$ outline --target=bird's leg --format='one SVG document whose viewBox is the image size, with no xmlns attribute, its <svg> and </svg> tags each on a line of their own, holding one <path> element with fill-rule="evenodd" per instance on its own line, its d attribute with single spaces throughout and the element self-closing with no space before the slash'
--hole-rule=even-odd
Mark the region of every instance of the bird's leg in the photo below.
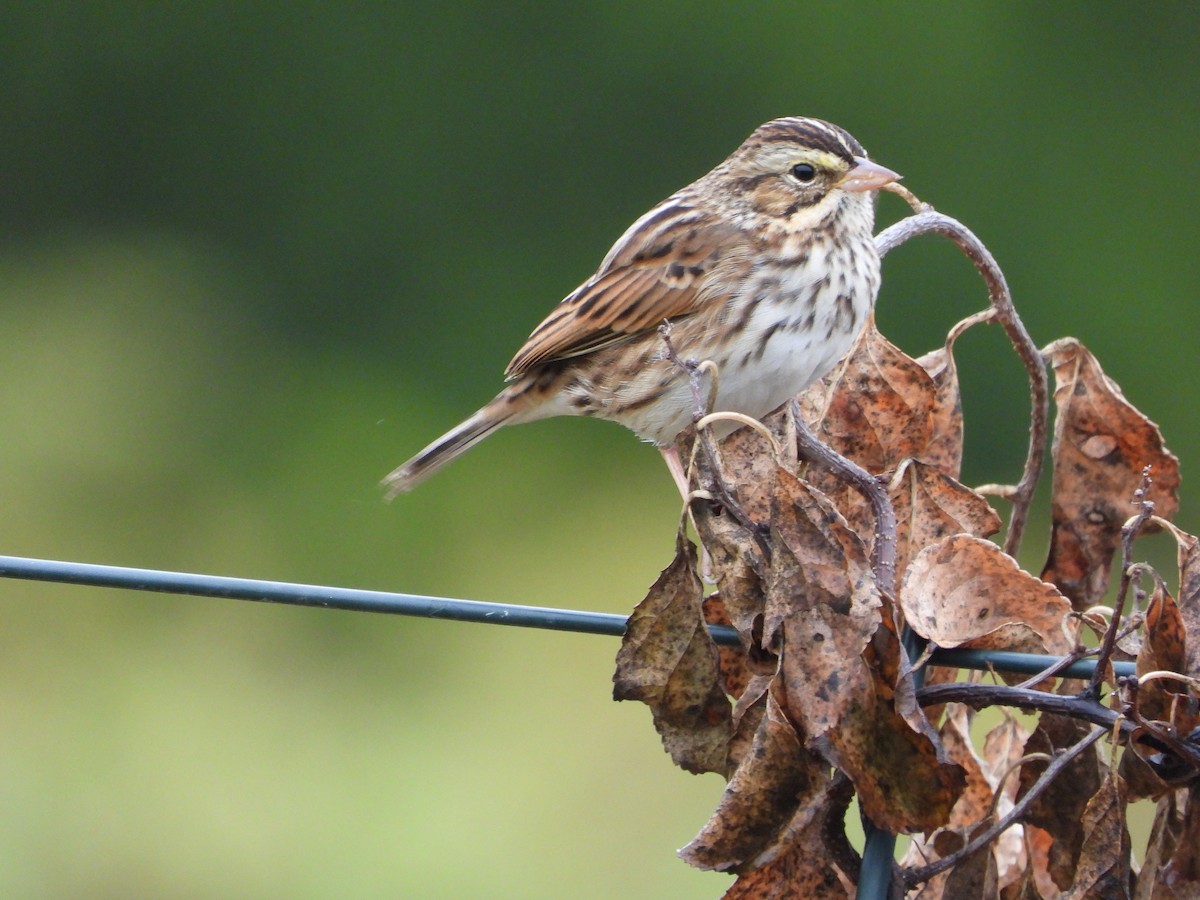
<svg viewBox="0 0 1200 900">
<path fill-rule="evenodd" d="M 682 462 L 676 444 L 666 447 L 660 447 L 659 450 L 684 501 L 688 506 L 688 516 L 692 521 L 694 526 L 689 504 L 690 488 L 687 472 Z M 716 584 L 716 579 L 712 558 L 707 549 L 701 541 L 700 548 L 699 573 L 702 579 L 711 584 Z"/>
<path fill-rule="evenodd" d="M 678 450 L 674 444 L 666 447 L 659 447 L 660 452 L 677 487 L 683 500 L 687 502 L 689 494 L 689 485 L 686 470 L 681 461 Z"/>
</svg>

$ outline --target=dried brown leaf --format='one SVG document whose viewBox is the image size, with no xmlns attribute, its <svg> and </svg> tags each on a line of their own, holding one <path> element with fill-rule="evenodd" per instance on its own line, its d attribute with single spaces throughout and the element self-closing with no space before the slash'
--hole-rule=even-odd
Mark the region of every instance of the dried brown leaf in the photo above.
<svg viewBox="0 0 1200 900">
<path fill-rule="evenodd" d="M 783 851 L 755 869 L 742 873 L 725 894 L 722 900 L 784 900 L 801 897 L 816 900 L 846 900 L 853 895 L 860 861 L 844 834 L 843 821 L 852 793 L 846 781 L 827 781 L 821 796 L 800 810 L 785 830 Z"/>
<path fill-rule="evenodd" d="M 747 515 L 758 522 L 768 517 L 771 506 L 771 482 L 776 464 L 790 471 L 795 471 L 797 465 L 795 432 L 790 410 L 785 406 L 761 422 L 775 440 L 774 446 L 755 429 L 747 427 L 739 428 L 719 442 L 719 454 L 721 473 L 726 483 L 735 487 L 739 504 Z"/>
<path fill-rule="evenodd" d="M 1051 878 L 1048 870 L 1050 849 L 1053 844 L 1053 838 L 1045 831 L 1035 826 L 1025 825 L 1023 827 L 1028 863 L 1020 879 L 1001 890 L 1001 900 L 1057 900 L 1061 892 Z"/>
<path fill-rule="evenodd" d="M 818 742 L 827 757 L 853 780 L 862 810 L 876 825 L 894 833 L 929 831 L 944 824 L 965 783 L 962 769 L 944 757 L 939 743 L 926 732 L 914 730 L 886 698 L 879 679 L 873 684 L 873 696 L 847 709 L 840 726 Z"/>
<path fill-rule="evenodd" d="M 1099 790 L 1108 768 L 1100 760 L 1096 744 L 1071 761 L 1032 803 L 1023 817 L 1024 821 L 1045 831 L 1052 839 L 1049 845 L 1047 867 L 1050 878 L 1060 890 L 1067 890 L 1074 881 L 1077 863 L 1084 841 L 1083 820 L 1084 812 L 1093 795 Z M 1026 743 L 1025 752 L 1052 755 L 1055 751 L 1073 745 L 1091 731 L 1089 724 L 1059 715 L 1042 714 L 1038 727 Z M 1032 786 L 1048 765 L 1039 759 L 1025 762 L 1020 772 L 1020 797 Z"/>
<path fill-rule="evenodd" d="M 798 396 L 802 417 L 819 439 L 830 448 L 855 462 L 873 474 L 880 474 L 895 468 L 905 458 L 924 458 L 933 434 L 932 414 L 936 392 L 933 380 L 922 367 L 883 337 L 871 320 L 860 334 L 852 350 L 836 369 Z M 807 476 L 813 486 L 826 493 L 841 512 L 856 524 L 870 521 L 865 501 L 857 491 L 827 471 L 816 469 Z"/>
<path fill-rule="evenodd" d="M 772 557 L 763 630 L 764 644 L 781 652 L 781 672 L 801 718 L 801 730 L 810 741 L 837 726 L 844 709 L 869 689 L 871 677 L 861 655 L 879 623 L 881 601 L 863 543 L 824 497 L 782 469 L 777 474 L 776 504 L 772 514 Z"/>
<path fill-rule="evenodd" d="M 895 590 L 898 594 L 905 569 L 921 550 L 943 537 L 963 532 L 984 538 L 999 532 L 1002 523 L 999 516 L 983 496 L 964 486 L 932 465 L 914 460 L 905 460 L 898 467 L 889 484 L 889 493 L 897 519 L 897 582 Z"/>
<path fill-rule="evenodd" d="M 1004 719 L 986 734 L 982 756 L 982 767 L 986 778 L 993 791 L 1000 790 L 1000 796 L 996 803 L 996 814 L 1002 816 L 1010 812 L 1014 804 L 1018 786 L 1016 778 L 1006 776 L 1024 753 L 1029 734 L 1014 717 L 1005 712 Z M 1023 827 L 1018 825 L 1004 831 L 991 847 L 996 860 L 998 883 L 1002 887 L 1018 882 L 1028 867 Z"/>
<path fill-rule="evenodd" d="M 971 741 L 969 708 L 956 702 L 947 712 L 946 719 L 940 731 L 942 742 L 951 758 L 963 768 L 966 774 L 966 787 L 952 810 L 948 825 L 958 827 L 975 825 L 988 815 L 992 803 L 993 789 L 985 774 L 982 762 Z"/>
<path fill-rule="evenodd" d="M 691 518 L 701 542 L 708 554 L 712 572 L 719 587 L 723 605 L 730 622 L 740 632 L 744 646 L 755 648 L 759 645 L 758 635 L 764 603 L 763 574 L 765 567 L 760 547 L 748 527 L 719 502 L 696 499 L 690 505 Z M 754 498 L 756 514 L 752 521 L 761 521 L 766 518 L 771 490 L 771 480 L 776 467 L 771 461 L 766 473 L 750 485 L 731 480 L 724 471 L 713 471 L 702 454 L 697 454 L 692 485 L 711 485 L 719 478 L 731 489 L 740 503 L 742 494 Z M 752 436 L 762 444 L 762 439 L 751 431 Z"/>
<path fill-rule="evenodd" d="M 1005 814 L 1012 808 L 1016 787 L 1015 779 L 1008 779 L 1000 787 L 1000 780 L 1013 762 L 1020 758 L 1027 734 L 1010 715 L 985 737 L 984 752 L 981 756 L 970 741 L 970 709 L 961 703 L 947 704 L 946 718 L 941 730 L 941 740 L 949 756 L 966 772 L 966 788 L 953 807 L 947 824 L 924 840 L 914 838 L 901 866 L 922 866 L 941 858 L 966 843 L 978 831 L 991 825 L 995 817 Z M 929 880 L 915 897 L 928 900 L 940 897 L 953 898 L 976 895 L 963 890 L 963 879 L 985 876 L 998 887 L 1019 881 L 1025 869 L 1025 853 L 1021 826 L 1017 825 L 1004 831 L 981 856 L 992 856 L 992 863 L 974 860 L 956 877 L 949 870 Z M 999 802 L 994 802 L 994 794 L 999 786 L 1004 794 Z M 980 896 L 996 896 L 994 892 Z"/>
<path fill-rule="evenodd" d="M 1167 450 L 1158 427 L 1124 398 L 1118 385 L 1104 374 L 1095 358 L 1073 337 L 1052 342 L 1042 353 L 1056 372 L 1055 400 L 1058 410 L 1053 442 L 1052 528 L 1051 547 L 1042 578 L 1057 584 L 1080 612 L 1100 602 L 1107 590 L 1113 557 L 1120 544 L 1120 530 L 1125 521 L 1136 513 L 1134 498 L 1146 466 L 1150 466 L 1153 483 L 1147 498 L 1155 503 L 1157 515 L 1170 520 L 1178 510 L 1179 461 Z"/>
<path fill-rule="evenodd" d="M 1038 887 L 1037 873 L 1032 867 L 1028 867 L 1019 873 L 1016 880 L 1002 886 L 999 894 L 1000 900 L 1047 900 L 1058 897 L 1058 889 L 1052 887 L 1050 893 L 1043 893 Z"/>
<path fill-rule="evenodd" d="M 739 633 L 745 646 L 758 646 L 757 632 L 761 629 L 761 618 L 765 601 L 765 596 L 760 569 L 763 565 L 760 552 L 750 532 L 718 505 L 704 501 L 695 501 L 692 505 L 692 518 L 701 542 L 708 553 L 713 576 L 716 580 L 728 618 Z"/>
<path fill-rule="evenodd" d="M 944 346 L 914 360 L 930 375 L 935 388 L 934 401 L 931 413 L 931 434 L 927 445 L 920 458 L 951 478 L 960 478 L 963 449 L 963 417 L 961 396 L 953 350 L 955 341 L 968 327 L 980 318 L 976 315 L 957 323 L 949 332 Z"/>
<path fill-rule="evenodd" d="M 1172 872 L 1172 883 L 1168 884 L 1165 877 L 1167 867 L 1173 860 L 1184 836 L 1185 830 L 1195 828 L 1194 815 L 1187 816 L 1196 792 L 1187 788 L 1173 791 L 1161 798 L 1157 805 L 1145 856 L 1133 894 L 1134 900 L 1179 900 L 1200 896 L 1200 878 L 1189 878 L 1181 865 Z M 1196 837 L 1193 832 L 1191 848 L 1183 847 L 1184 856 L 1194 856 L 1196 849 Z"/>
<path fill-rule="evenodd" d="M 968 708 L 959 703 L 948 704 L 944 721 L 940 731 L 940 739 L 948 757 L 961 767 L 965 776 L 965 787 L 952 807 L 946 824 L 932 832 L 927 838 L 914 837 L 900 864 L 903 868 L 923 866 L 943 857 L 943 851 L 954 852 L 970 838 L 963 838 L 978 823 L 988 817 L 993 794 L 970 740 L 970 718 Z M 962 895 L 947 893 L 947 886 L 951 878 L 951 870 L 939 874 L 928 880 L 914 896 L 926 900 Z M 947 850 L 947 834 L 954 835 L 951 847 Z"/>
<path fill-rule="evenodd" d="M 940 540 L 925 548 L 909 566 L 899 595 L 906 621 L 919 634 L 941 647 L 969 646 L 1063 654 L 1073 649 L 1062 627 L 1071 605 L 1055 588 L 1020 569 L 1015 561 L 991 542 L 960 533 Z"/>
<path fill-rule="evenodd" d="M 1082 827 L 1082 846 L 1072 887 L 1063 896 L 1064 900 L 1104 900 L 1129 897 L 1131 883 L 1131 842 L 1125 819 L 1126 802 L 1124 786 L 1120 777 L 1110 772 L 1104 779 L 1099 789 L 1088 802 L 1083 814 Z"/>
<path fill-rule="evenodd" d="M 934 382 L 924 368 L 893 345 L 878 331 L 872 318 L 841 365 L 800 395 L 802 414 L 810 427 L 825 444 L 875 474 L 889 470 L 905 458 L 921 458 L 929 443 L 932 433 L 931 415 L 935 392 Z"/>
<path fill-rule="evenodd" d="M 1200 626 L 1200 615 L 1191 567 L 1196 565 L 1194 558 L 1196 538 L 1176 530 L 1180 548 L 1180 589 L 1193 591 L 1187 606 L 1177 603 L 1167 590 L 1161 579 L 1156 575 L 1144 618 L 1143 638 L 1136 662 L 1136 672 L 1139 678 L 1153 672 L 1188 673 L 1192 647 L 1200 642 L 1196 637 L 1189 638 L 1187 617 L 1193 618 L 1193 628 Z M 1159 728 L 1176 735 L 1189 735 L 1200 722 L 1193 692 L 1185 682 L 1158 677 L 1141 683 L 1137 689 L 1137 712 L 1142 719 L 1158 723 Z M 1160 797 L 1176 785 L 1190 781 L 1195 773 L 1190 766 L 1183 766 L 1177 772 L 1161 764 L 1160 748 L 1141 742 L 1141 731 L 1134 733 L 1120 764 L 1120 771 L 1127 783 L 1130 798 Z"/>
<path fill-rule="evenodd" d="M 1178 607 L 1185 635 L 1186 660 L 1183 668 L 1176 671 L 1194 677 L 1200 677 L 1200 538 L 1179 531 L 1175 536 L 1179 542 L 1179 596 Z"/>
<path fill-rule="evenodd" d="M 679 854 L 684 861 L 695 867 L 706 870 L 735 871 L 751 865 L 774 845 L 785 826 L 799 811 L 814 808 L 822 801 L 829 778 L 827 764 L 816 754 L 806 750 L 790 721 L 769 692 L 765 702 L 765 713 L 755 734 L 752 748 L 734 772 L 715 812 L 703 829 Z"/>
<path fill-rule="evenodd" d="M 1164 853 L 1160 858 L 1166 862 L 1157 868 L 1154 891 L 1150 896 L 1155 900 L 1177 900 L 1200 897 L 1200 784 L 1193 783 L 1186 792 L 1180 791 L 1177 796 L 1186 796 L 1186 800 L 1178 803 L 1176 809 L 1175 839 L 1169 856 Z"/>
<path fill-rule="evenodd" d="M 618 655 L 614 683 L 615 700 L 637 700 L 648 704 L 665 748 L 677 765 L 688 771 L 726 773 L 731 727 L 731 706 L 723 690 L 718 654 L 701 615 L 702 588 L 696 573 L 696 550 L 681 532 L 677 538 L 676 556 L 631 615 Z"/>
<path fill-rule="evenodd" d="M 994 789 L 1000 785 L 1000 781 L 1024 755 L 1029 733 L 1015 717 L 1005 712 L 1003 720 L 991 729 L 985 737 L 982 758 L 982 766 L 988 782 Z M 1016 795 L 1016 782 L 1009 778 L 1004 784 L 1005 792 L 1010 798 Z"/>
<path fill-rule="evenodd" d="M 998 897 L 998 884 L 995 858 L 990 852 L 980 851 L 969 856 L 957 863 L 947 874 L 943 896 L 949 900 L 953 898 L 980 898 L 980 900 L 991 900 Z M 959 845 L 963 846 L 992 825 L 990 818 L 971 829 L 962 829 L 955 836 Z M 951 846 L 947 845 L 943 850 L 949 851 Z M 948 833 L 943 832 L 944 837 L 949 837 Z"/>
<path fill-rule="evenodd" d="M 896 710 L 893 700 L 895 684 L 883 678 L 864 656 L 881 622 L 882 601 L 863 544 L 824 496 L 783 470 L 777 474 L 777 502 L 772 517 L 773 552 L 763 639 L 779 653 L 781 706 L 789 711 L 809 747 L 815 747 L 854 781 L 864 811 L 879 825 L 897 832 L 931 828 L 943 822 L 963 783 L 960 769 L 939 757 L 935 735 L 915 732 Z"/>
<path fill-rule="evenodd" d="M 735 646 L 721 645 L 717 646 L 720 673 L 725 693 L 736 700 L 741 697 L 754 675 L 747 658 L 747 653 L 741 644 Z M 704 597 L 702 604 L 702 614 L 706 625 L 715 625 L 730 626 L 730 619 L 719 591 Z"/>
<path fill-rule="evenodd" d="M 747 755 L 752 750 L 755 738 L 766 712 L 768 688 L 774 676 L 762 675 L 753 675 L 742 694 L 738 697 L 734 707 L 733 716 L 734 732 L 730 743 L 728 768 L 730 773 L 743 763 Z"/>
<path fill-rule="evenodd" d="M 1145 636 L 1136 663 L 1136 672 L 1139 677 L 1155 671 L 1167 671 L 1184 673 L 1187 665 L 1186 637 L 1182 615 L 1177 604 L 1161 581 L 1157 581 L 1148 602 L 1145 621 Z M 1144 718 L 1166 721 L 1170 719 L 1169 706 L 1173 705 L 1169 695 L 1187 694 L 1187 686 L 1182 682 L 1154 680 L 1141 686 L 1138 692 L 1138 709 Z"/>
</svg>

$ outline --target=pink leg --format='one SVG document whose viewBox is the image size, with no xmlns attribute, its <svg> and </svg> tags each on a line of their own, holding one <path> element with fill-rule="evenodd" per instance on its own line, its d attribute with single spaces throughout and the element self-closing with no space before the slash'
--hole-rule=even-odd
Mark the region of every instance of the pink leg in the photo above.
<svg viewBox="0 0 1200 900">
<path fill-rule="evenodd" d="M 682 497 L 686 501 L 690 491 L 686 472 L 678 453 L 674 446 L 659 449 Z M 701 543 L 700 550 L 700 573 L 702 578 L 710 583 L 716 583 L 711 556 L 707 549 Z"/>
<path fill-rule="evenodd" d="M 676 448 L 673 444 L 669 447 L 659 448 L 660 452 L 683 499 L 687 499 L 689 492 L 687 475 Z"/>
</svg>

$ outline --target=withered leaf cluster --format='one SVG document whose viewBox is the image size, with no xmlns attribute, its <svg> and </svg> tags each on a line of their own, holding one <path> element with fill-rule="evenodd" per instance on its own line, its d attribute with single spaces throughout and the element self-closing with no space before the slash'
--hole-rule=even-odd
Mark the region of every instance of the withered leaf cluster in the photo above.
<svg viewBox="0 0 1200 900">
<path fill-rule="evenodd" d="M 729 898 L 852 898 L 860 878 L 860 856 L 845 833 L 850 800 L 880 829 L 914 836 L 894 876 L 895 894 L 921 898 L 1200 897 L 1200 552 L 1197 539 L 1174 529 L 1179 470 L 1155 425 L 1134 408 L 1078 340 L 1059 339 L 1042 352 L 1057 381 L 1052 458 L 1052 537 L 1044 572 L 1032 575 L 991 539 L 1003 522 L 985 494 L 962 485 L 963 415 L 954 360 L 954 340 L 983 314 L 954 327 L 944 347 L 913 360 L 869 325 L 838 369 L 756 428 L 743 428 L 716 445 L 704 430 L 680 440 L 691 488 L 672 561 L 634 612 L 616 663 L 615 697 L 646 702 L 673 762 L 691 772 L 718 772 L 728 783 L 713 816 L 679 855 L 695 867 L 738 874 Z M 933 647 L 1082 656 L 1085 637 L 1100 645 L 1102 677 L 1089 684 L 1044 673 L 1014 687 L 1016 676 L 971 676 L 910 657 L 903 647 L 907 628 Z M 856 482 L 797 455 L 799 427 L 885 485 L 896 525 L 884 531 Z M 1127 558 L 1137 534 L 1166 527 L 1180 545 L 1179 588 L 1173 597 L 1161 576 Z M 1153 834 L 1139 864 L 1126 825 L 1128 804 L 1147 797 L 1157 803 Z M 985 734 L 972 734 L 974 708 L 1005 702 L 1041 711 L 1032 732 L 1007 713 Z M 920 667 L 927 685 L 973 679 L 958 702 L 933 702 L 913 674 Z M 716 646 L 706 625 L 731 625 L 740 638 L 738 646 Z M 1139 678 L 1117 683 L 1109 662 L 1135 659 Z M 1104 607 L 1118 554 L 1122 576 L 1116 606 Z M 884 550 L 894 557 L 894 573 L 878 564 Z"/>
</svg>

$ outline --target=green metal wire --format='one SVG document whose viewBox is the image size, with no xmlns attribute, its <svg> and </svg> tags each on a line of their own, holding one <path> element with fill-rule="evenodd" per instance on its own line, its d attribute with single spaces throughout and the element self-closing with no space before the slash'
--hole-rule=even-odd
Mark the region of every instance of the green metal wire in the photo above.
<svg viewBox="0 0 1200 900">
<path fill-rule="evenodd" d="M 627 621 L 623 615 L 345 588 L 7 556 L 0 556 L 0 577 L 155 592 L 212 597 L 449 620 L 619 636 L 625 633 Z M 931 663 L 952 667 L 1034 674 L 1045 670 L 1057 661 L 1057 657 L 1003 651 L 953 650 L 937 649 L 931 656 Z M 869 827 L 858 891 L 858 900 L 884 900 L 889 889 L 895 836 Z M 1096 666 L 1093 660 L 1080 660 L 1058 672 L 1063 677 L 1088 678 Z M 727 626 L 708 626 L 715 643 L 735 646 L 739 640 L 736 630 Z M 1134 675 L 1134 663 L 1116 661 L 1112 665 L 1116 676 Z M 918 645 L 908 646 L 910 656 L 917 655 Z"/>
<path fill-rule="evenodd" d="M 467 600 L 440 597 L 230 577 L 8 556 L 0 556 L 0 577 L 164 593 L 181 594 L 449 620 L 619 636 L 625 633 L 626 617 L 618 614 Z M 931 663 L 962 668 L 1036 674 L 1054 663 L 1057 657 L 1013 652 L 939 649 L 934 652 Z M 738 644 L 737 631 L 727 626 L 709 626 L 710 633 L 718 644 L 730 646 Z M 1063 677 L 1088 677 L 1094 669 L 1094 661 L 1082 659 L 1060 672 Z M 1133 663 L 1113 663 L 1117 676 L 1133 675 Z"/>
</svg>

